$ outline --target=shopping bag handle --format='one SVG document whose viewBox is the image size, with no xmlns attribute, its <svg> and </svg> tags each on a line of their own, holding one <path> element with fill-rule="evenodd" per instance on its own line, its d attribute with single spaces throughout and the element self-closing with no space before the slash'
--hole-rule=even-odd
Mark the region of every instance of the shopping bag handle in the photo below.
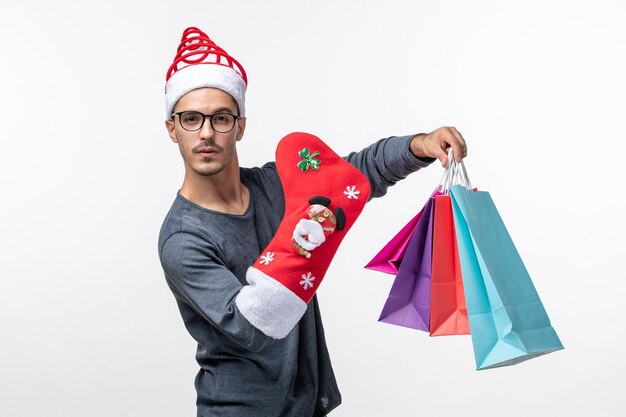
<svg viewBox="0 0 626 417">
<path fill-rule="evenodd" d="M 448 195 L 450 187 L 454 185 L 461 185 L 471 190 L 472 188 L 463 160 L 458 163 L 455 161 L 452 148 L 449 148 L 448 153 L 448 162 L 439 184 L 438 189 L 443 195 Z"/>
</svg>

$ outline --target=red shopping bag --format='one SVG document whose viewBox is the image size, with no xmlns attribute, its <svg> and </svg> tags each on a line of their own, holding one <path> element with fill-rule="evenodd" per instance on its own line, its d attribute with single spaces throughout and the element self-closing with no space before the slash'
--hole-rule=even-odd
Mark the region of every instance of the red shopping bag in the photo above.
<svg viewBox="0 0 626 417">
<path fill-rule="evenodd" d="M 458 249 L 455 232 L 451 200 L 449 195 L 434 196 L 433 242 L 432 247 L 431 303 L 430 310 L 430 336 L 470 334 L 469 324 L 465 298 Z"/>
</svg>

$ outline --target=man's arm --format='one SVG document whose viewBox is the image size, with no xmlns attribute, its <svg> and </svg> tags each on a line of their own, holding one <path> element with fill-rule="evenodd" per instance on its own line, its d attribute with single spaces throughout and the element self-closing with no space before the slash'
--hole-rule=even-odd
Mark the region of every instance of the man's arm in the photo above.
<svg viewBox="0 0 626 417">
<path fill-rule="evenodd" d="M 452 147 L 457 162 L 468 154 L 465 142 L 459 132 L 454 128 L 443 127 L 430 133 L 399 137 L 392 137 L 380 140 L 360 151 L 349 154 L 346 160 L 363 172 L 368 179 L 372 190 L 371 198 L 381 197 L 386 194 L 388 188 L 414 172 L 429 165 L 436 159 L 439 159 L 445 168 L 447 161 L 447 148 Z"/>
<path fill-rule="evenodd" d="M 237 278 L 224 264 L 218 255 L 216 250 L 200 237 L 191 233 L 181 232 L 174 234 L 164 242 L 161 252 L 161 261 L 168 284 L 178 299 L 189 306 L 202 317 L 240 346 L 250 351 L 261 351 L 272 339 L 251 325 L 244 317 L 235 304 L 235 300 L 243 286 Z"/>
</svg>

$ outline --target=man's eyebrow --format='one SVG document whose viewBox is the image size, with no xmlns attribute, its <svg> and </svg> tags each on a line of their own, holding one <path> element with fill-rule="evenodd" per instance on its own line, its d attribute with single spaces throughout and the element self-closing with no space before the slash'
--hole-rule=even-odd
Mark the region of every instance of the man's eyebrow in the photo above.
<svg viewBox="0 0 626 417">
<path fill-rule="evenodd" d="M 222 113 L 227 112 L 232 114 L 236 114 L 233 110 L 232 108 L 226 107 L 219 107 L 213 111 L 213 114 L 218 113 Z"/>
</svg>

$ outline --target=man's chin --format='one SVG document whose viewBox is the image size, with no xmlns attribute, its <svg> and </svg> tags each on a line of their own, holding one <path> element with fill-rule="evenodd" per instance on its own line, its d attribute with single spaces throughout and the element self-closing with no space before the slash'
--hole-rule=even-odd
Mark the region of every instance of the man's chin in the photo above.
<svg viewBox="0 0 626 417">
<path fill-rule="evenodd" d="M 208 167 L 201 169 L 194 170 L 200 175 L 203 176 L 213 176 L 217 174 L 218 174 L 224 170 L 224 169 L 223 165 L 222 167 L 212 167 L 210 168 Z"/>
</svg>

